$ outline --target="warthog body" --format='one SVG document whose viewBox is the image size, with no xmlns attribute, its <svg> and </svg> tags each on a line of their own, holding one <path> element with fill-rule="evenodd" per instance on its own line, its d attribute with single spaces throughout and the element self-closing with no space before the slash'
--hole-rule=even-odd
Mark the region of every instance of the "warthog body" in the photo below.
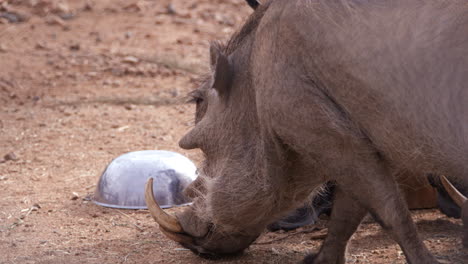
<svg viewBox="0 0 468 264">
<path fill-rule="evenodd" d="M 200 148 L 207 158 L 200 170 L 200 178 L 191 191 L 196 194 L 194 205 L 177 216 L 179 224 L 161 226 L 162 232 L 202 255 L 217 255 L 239 252 L 253 242 L 267 225 L 305 201 L 318 186 L 329 180 L 336 181 L 336 189 L 328 236 L 318 254 L 305 259 L 305 263 L 344 263 L 346 244 L 366 213 L 370 213 L 399 244 L 409 263 L 437 263 L 420 240 L 396 182 L 400 174 L 423 175 L 427 173 L 450 176 L 450 180 L 463 185 L 468 171 L 468 125 L 468 97 L 468 5 L 466 1 L 406 0 L 377 1 L 275 0 L 260 5 L 242 28 L 225 46 L 213 44 L 211 48 L 212 76 L 193 95 L 197 104 L 196 125 L 179 143 L 185 149 Z"/>
</svg>

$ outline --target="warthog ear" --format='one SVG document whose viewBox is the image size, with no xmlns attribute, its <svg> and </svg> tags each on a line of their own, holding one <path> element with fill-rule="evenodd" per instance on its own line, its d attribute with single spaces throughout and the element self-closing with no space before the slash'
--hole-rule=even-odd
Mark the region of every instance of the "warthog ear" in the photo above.
<svg viewBox="0 0 468 264">
<path fill-rule="evenodd" d="M 210 47 L 210 53 L 211 69 L 213 73 L 213 77 L 212 88 L 216 89 L 221 97 L 227 96 L 229 87 L 231 83 L 232 77 L 232 69 L 228 58 L 222 51 L 220 45 L 216 43 L 212 43 Z"/>
<path fill-rule="evenodd" d="M 250 7 L 255 10 L 260 4 L 259 1 L 255 0 L 246 0 Z"/>
</svg>

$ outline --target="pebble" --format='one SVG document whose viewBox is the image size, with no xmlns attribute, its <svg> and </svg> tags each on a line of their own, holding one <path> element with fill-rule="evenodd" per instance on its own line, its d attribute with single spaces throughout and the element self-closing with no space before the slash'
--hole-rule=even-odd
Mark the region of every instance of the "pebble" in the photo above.
<svg viewBox="0 0 468 264">
<path fill-rule="evenodd" d="M 9 23 L 18 23 L 26 21 L 29 17 L 27 15 L 19 13 L 20 12 L 11 11 L 9 12 L 0 12 L 0 18 L 4 18 L 4 19 L 8 20 Z"/>
<path fill-rule="evenodd" d="M 40 42 L 36 43 L 35 48 L 35 49 L 42 50 L 48 50 L 48 47 L 43 43 L 38 43 Z"/>
<path fill-rule="evenodd" d="M 136 64 L 140 61 L 137 57 L 131 56 L 127 56 L 123 58 L 122 61 L 123 62 L 125 63 Z"/>
<path fill-rule="evenodd" d="M 80 44 L 73 44 L 69 46 L 69 49 L 72 51 L 76 51 L 80 50 Z"/>
<path fill-rule="evenodd" d="M 72 195 L 71 200 L 76 200 L 80 197 L 79 196 L 76 192 L 72 192 Z"/>
<path fill-rule="evenodd" d="M 11 152 L 9 153 L 4 156 L 4 160 L 7 161 L 11 160 L 14 161 L 18 160 L 18 158 L 14 152 Z"/>
<path fill-rule="evenodd" d="M 58 25 L 63 27 L 67 26 L 66 25 L 63 19 L 58 16 L 54 15 L 52 15 L 45 18 L 46 23 L 50 25 Z"/>
<path fill-rule="evenodd" d="M 131 110 L 135 109 L 137 107 L 134 105 L 129 104 L 131 105 L 125 105 L 125 109 L 130 111 Z"/>
<path fill-rule="evenodd" d="M 172 15 L 178 14 L 177 13 L 177 12 L 173 4 L 171 3 L 167 5 L 166 10 L 167 14 Z"/>
</svg>

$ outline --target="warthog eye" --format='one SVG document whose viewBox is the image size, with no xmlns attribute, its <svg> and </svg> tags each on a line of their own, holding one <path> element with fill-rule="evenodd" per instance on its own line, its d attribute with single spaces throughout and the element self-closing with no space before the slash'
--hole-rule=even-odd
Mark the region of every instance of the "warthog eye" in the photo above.
<svg viewBox="0 0 468 264">
<path fill-rule="evenodd" d="M 203 102 L 203 96 L 202 92 L 198 90 L 195 90 L 190 93 L 189 94 L 189 98 L 188 103 L 194 103 L 198 105 L 199 104 Z"/>
<path fill-rule="evenodd" d="M 202 90 L 195 90 L 190 93 L 189 94 L 190 99 L 187 101 L 190 103 L 194 103 L 196 104 L 195 123 L 196 124 L 202 119 L 206 111 L 207 107 L 204 103 L 205 98 L 204 93 Z"/>
</svg>

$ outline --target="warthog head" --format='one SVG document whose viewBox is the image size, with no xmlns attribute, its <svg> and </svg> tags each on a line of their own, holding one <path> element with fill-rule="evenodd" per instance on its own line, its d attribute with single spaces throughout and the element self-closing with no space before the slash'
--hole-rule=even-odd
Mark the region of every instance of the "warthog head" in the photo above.
<svg viewBox="0 0 468 264">
<path fill-rule="evenodd" d="M 277 170 L 275 175 L 284 169 L 284 165 L 289 163 L 282 156 L 264 155 L 265 152 L 275 152 L 274 145 L 265 146 L 265 141 L 258 140 L 262 133 L 256 111 L 254 90 L 249 89 L 251 79 L 248 60 L 251 48 L 250 32 L 254 31 L 261 16 L 263 6 L 259 6 L 257 1 L 247 1 L 257 10 L 240 32 L 226 45 L 212 43 L 210 48 L 211 74 L 198 89 L 191 93 L 196 106 L 195 127 L 178 142 L 183 149 L 201 148 L 206 158 L 202 167 L 198 169 L 199 178 L 188 191 L 194 200 L 193 206 L 177 216 L 178 221 L 158 211 L 157 215 L 163 215 L 164 221 L 158 220 L 161 230 L 171 238 L 200 254 L 228 254 L 240 252 L 251 244 L 259 235 L 267 225 L 295 206 L 299 205 L 309 195 L 310 190 L 303 193 L 301 197 L 288 197 L 285 180 L 280 178 L 266 179 L 264 176 L 266 171 Z M 264 160 L 266 156 L 275 160 Z M 286 199 L 292 202 L 281 203 Z"/>
</svg>

